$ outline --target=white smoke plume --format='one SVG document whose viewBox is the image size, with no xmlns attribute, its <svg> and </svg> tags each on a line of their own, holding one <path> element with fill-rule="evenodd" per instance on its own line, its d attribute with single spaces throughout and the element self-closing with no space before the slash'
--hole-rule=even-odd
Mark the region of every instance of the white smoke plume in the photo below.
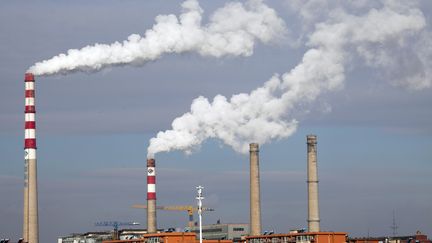
<svg viewBox="0 0 432 243">
<path fill-rule="evenodd" d="M 265 143 L 273 139 L 285 138 L 295 132 L 298 122 L 294 117 L 298 111 L 315 100 L 322 93 L 342 89 L 345 80 L 347 66 L 354 60 L 360 60 L 376 69 L 399 68 L 398 84 L 414 90 L 431 87 L 431 48 L 425 49 L 429 53 L 422 53 L 418 49 L 421 45 L 425 46 L 430 37 L 426 31 L 426 21 L 421 11 L 411 5 L 397 4 L 393 1 L 383 1 L 379 7 L 364 10 L 365 6 L 356 6 L 352 8 L 363 8 L 360 14 L 351 14 L 347 9 L 339 8 L 333 9 L 324 19 L 314 24 L 313 32 L 309 34 L 305 45 L 309 48 L 298 65 L 284 75 L 275 75 L 262 86 L 248 93 L 234 95 L 229 99 L 219 94 L 211 101 L 203 97 L 198 97 L 192 102 L 191 110 L 173 121 L 171 130 L 161 131 L 151 140 L 148 149 L 148 157 L 154 157 L 156 153 L 174 150 L 193 151 L 207 138 L 217 138 L 241 153 L 247 153 L 249 142 Z M 420 65 L 413 69 L 408 65 L 398 63 L 401 57 L 401 51 L 410 54 Z M 297 1 L 302 2 L 307 6 L 309 1 Z M 419 41 L 411 42 L 418 37 Z"/>
<path fill-rule="evenodd" d="M 203 12 L 197 0 L 186 0 L 182 5 L 182 14 L 178 17 L 174 15 L 160 15 L 156 17 L 154 26 L 145 32 L 144 36 L 132 34 L 123 43 L 117 42 L 110 44 L 96 44 L 79 49 L 69 49 L 66 54 L 60 54 L 50 59 L 38 62 L 27 70 L 35 75 L 43 75 L 64 74 L 76 71 L 94 72 L 113 65 L 141 64 L 158 59 L 164 54 L 171 53 L 196 52 L 204 56 L 220 57 L 229 55 L 234 56 L 251 56 L 257 41 L 268 43 L 284 37 L 285 29 L 284 21 L 278 17 L 275 11 L 267 6 L 260 0 L 250 0 L 244 4 L 237 2 L 232 2 L 217 10 L 211 15 L 208 25 L 201 25 Z"/>
</svg>

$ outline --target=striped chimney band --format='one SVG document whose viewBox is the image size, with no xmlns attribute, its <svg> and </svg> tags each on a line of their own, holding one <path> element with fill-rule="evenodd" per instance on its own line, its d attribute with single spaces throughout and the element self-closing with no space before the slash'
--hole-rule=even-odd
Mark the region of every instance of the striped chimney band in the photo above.
<svg viewBox="0 0 432 243">
<path fill-rule="evenodd" d="M 25 144 L 24 142 L 25 148 L 25 155 L 26 159 L 35 159 L 36 139 L 35 107 L 35 82 L 33 74 L 27 72 L 25 75 Z"/>
<path fill-rule="evenodd" d="M 156 179 L 155 174 L 156 176 L 155 167 L 155 160 L 153 159 L 148 159 L 147 162 L 147 200 L 156 200 Z"/>
</svg>

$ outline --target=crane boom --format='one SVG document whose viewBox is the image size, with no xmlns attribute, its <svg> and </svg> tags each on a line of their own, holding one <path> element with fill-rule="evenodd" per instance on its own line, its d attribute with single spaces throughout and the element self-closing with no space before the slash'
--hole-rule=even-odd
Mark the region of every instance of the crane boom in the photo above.
<svg viewBox="0 0 432 243">
<path fill-rule="evenodd" d="M 198 211 L 198 207 L 190 205 L 177 205 L 175 206 L 156 206 L 156 209 L 161 210 L 180 211 L 187 211 L 189 218 L 188 226 L 191 227 L 195 226 L 194 225 L 194 223 L 193 216 L 194 212 Z M 132 206 L 133 208 L 146 209 L 147 207 L 147 205 L 139 204 L 135 204 Z M 213 208 L 203 207 L 202 206 L 202 210 L 205 211 L 215 211 Z"/>
<path fill-rule="evenodd" d="M 198 209 L 196 206 L 186 205 L 180 205 L 178 206 L 157 206 L 156 209 L 163 210 L 183 211 L 191 211 L 195 212 L 199 210 Z M 141 204 L 135 204 L 131 207 L 135 208 L 146 209 L 147 207 L 147 205 Z M 202 210 L 205 211 L 216 211 L 212 208 L 203 207 Z"/>
<path fill-rule="evenodd" d="M 95 226 L 109 226 L 113 227 L 115 231 L 117 231 L 119 226 L 130 225 L 141 225 L 137 222 L 128 222 L 110 221 L 100 221 L 95 223 Z"/>
<path fill-rule="evenodd" d="M 113 239 L 116 240 L 119 238 L 118 232 L 118 228 L 119 226 L 130 225 L 140 225 L 140 223 L 136 222 L 128 222 L 110 221 L 100 221 L 95 223 L 95 226 L 109 226 L 113 227 L 114 231 Z"/>
</svg>

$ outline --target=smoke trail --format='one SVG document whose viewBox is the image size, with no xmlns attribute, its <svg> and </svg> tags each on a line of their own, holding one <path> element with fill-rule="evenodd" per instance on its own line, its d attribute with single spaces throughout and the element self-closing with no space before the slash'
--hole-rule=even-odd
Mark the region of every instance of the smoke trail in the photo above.
<svg viewBox="0 0 432 243">
<path fill-rule="evenodd" d="M 410 89 L 419 89 L 431 86 L 430 68 L 432 52 L 429 47 L 429 55 L 416 53 L 417 44 L 408 44 L 416 37 L 426 38 L 425 27 L 425 18 L 419 9 L 406 6 L 393 6 L 391 1 L 377 9 L 373 8 L 359 15 L 349 14 L 341 9 L 334 9 L 329 15 L 326 20 L 314 25 L 314 32 L 308 35 L 308 40 L 306 44 L 309 48 L 298 65 L 290 71 L 282 75 L 275 75 L 262 86 L 247 94 L 237 94 L 228 99 L 224 96 L 218 95 L 210 102 L 207 98 L 199 97 L 192 102 L 191 110 L 173 121 L 171 130 L 161 131 L 151 140 L 148 149 L 148 157 L 152 157 L 159 152 L 175 150 L 183 150 L 188 153 L 201 144 L 205 139 L 212 138 L 219 139 L 240 153 L 247 153 L 249 142 L 257 142 L 262 144 L 274 139 L 284 138 L 295 132 L 298 122 L 294 117 L 297 113 L 299 108 L 311 103 L 322 93 L 333 91 L 343 88 L 346 66 L 354 59 L 362 60 L 367 64 L 378 68 L 400 67 L 403 74 L 398 82 Z M 419 69 L 410 70 L 408 66 L 400 65 L 392 61 L 399 56 L 399 50 L 406 50 L 414 55 L 422 65 Z"/>
<path fill-rule="evenodd" d="M 182 13 L 178 18 L 174 15 L 160 15 L 155 18 L 156 24 L 142 36 L 135 34 L 130 35 L 126 41 L 109 44 L 97 44 L 79 49 L 71 49 L 65 54 L 61 54 L 50 59 L 35 64 L 27 71 L 37 75 L 51 75 L 59 73 L 64 74 L 75 71 L 97 71 L 113 65 L 142 64 L 159 58 L 166 53 L 196 52 L 204 56 L 220 57 L 229 55 L 236 56 L 252 56 L 254 46 L 257 41 L 268 43 L 282 37 L 285 32 L 285 24 L 277 15 L 275 11 L 266 5 L 260 0 L 250 0 L 244 4 L 236 2 L 229 3 L 213 13 L 208 24 L 204 26 L 201 25 L 203 11 L 196 0 L 188 0 L 182 3 Z"/>
</svg>

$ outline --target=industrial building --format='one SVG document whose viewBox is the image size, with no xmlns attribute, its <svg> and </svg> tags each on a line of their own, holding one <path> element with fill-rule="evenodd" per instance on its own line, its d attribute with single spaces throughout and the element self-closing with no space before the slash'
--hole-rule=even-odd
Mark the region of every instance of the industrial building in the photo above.
<svg viewBox="0 0 432 243">
<path fill-rule="evenodd" d="M 423 234 L 419 231 L 417 231 L 415 235 L 402 236 L 380 237 L 371 237 L 353 238 L 349 238 L 347 242 L 350 243 L 431 243 L 431 239 L 428 239 L 427 235 Z"/>
<path fill-rule="evenodd" d="M 245 237 L 244 243 L 287 243 L 347 243 L 347 233 L 341 232 L 304 232 L 302 233 L 276 234 L 268 235 L 253 236 Z"/>
<path fill-rule="evenodd" d="M 195 233 L 187 232 L 168 232 L 170 233 L 147 234 L 143 235 L 141 239 L 119 240 L 115 240 L 103 241 L 103 243 L 160 243 L 164 242 L 165 243 L 169 242 L 174 243 L 198 243 L 200 242 L 197 238 Z M 232 243 L 232 240 L 203 240 L 203 243 Z"/>
<path fill-rule="evenodd" d="M 203 225 L 202 228 L 203 239 L 216 240 L 231 240 L 237 242 L 249 234 L 249 224 L 212 224 L 210 225 Z M 187 229 L 193 233 L 199 234 L 199 227 L 195 226 Z"/>
<path fill-rule="evenodd" d="M 271 235 L 264 235 L 243 237 L 241 241 L 243 243 L 347 243 L 347 234 L 338 232 L 315 232 L 311 233 L 307 232 L 305 233 L 275 234 Z M 189 233 L 176 232 L 171 233 L 147 234 L 140 239 L 104 241 L 103 243 L 145 243 L 149 242 L 154 243 L 171 242 L 182 243 L 180 242 L 197 243 L 200 241 L 196 238 L 196 233 L 187 232 Z M 212 240 L 204 239 L 202 243 L 214 243 L 218 242 L 223 243 L 232 243 L 232 240 Z"/>
<path fill-rule="evenodd" d="M 72 234 L 68 236 L 58 238 L 58 243 L 99 243 L 105 240 L 109 240 L 112 239 L 112 233 L 110 232 L 86 232 L 88 233 L 78 234 Z"/>
<path fill-rule="evenodd" d="M 71 235 L 58 238 L 58 243 L 101 243 L 108 240 L 113 240 L 115 232 L 113 231 L 105 231 L 103 232 L 89 232 L 80 234 L 80 233 L 71 234 Z M 124 229 L 117 231 L 119 240 L 126 240 L 142 238 L 142 236 L 148 232 L 142 229 Z"/>
</svg>

